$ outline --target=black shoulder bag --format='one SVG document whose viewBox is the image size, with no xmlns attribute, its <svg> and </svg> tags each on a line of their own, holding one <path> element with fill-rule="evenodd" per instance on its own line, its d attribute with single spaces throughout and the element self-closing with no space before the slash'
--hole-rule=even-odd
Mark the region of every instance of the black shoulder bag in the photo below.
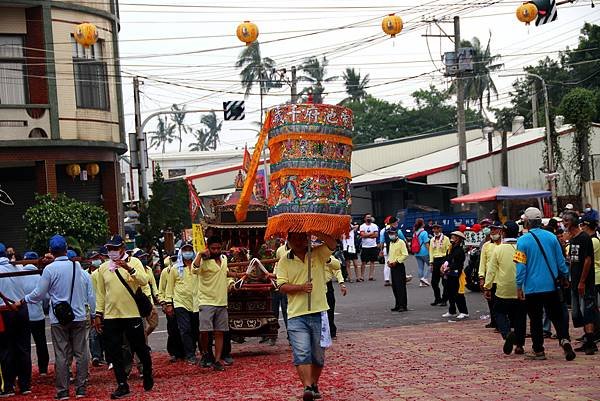
<svg viewBox="0 0 600 401">
<path fill-rule="evenodd" d="M 538 237 L 534 233 L 530 231 L 530 233 L 536 242 L 541 252 L 554 283 L 555 287 L 555 291 L 557 292 L 560 302 L 563 303 L 564 301 L 564 295 L 561 287 L 561 283 L 559 279 L 555 276 L 550 266 L 549 261 L 545 252 Z"/>
<path fill-rule="evenodd" d="M 115 272 L 121 282 L 125 287 L 131 296 L 134 300 L 136 304 L 141 317 L 145 318 L 149 316 L 152 312 L 153 306 L 149 299 L 142 291 L 141 287 L 138 288 L 135 294 L 131 288 L 124 279 L 117 268 Z"/>
<path fill-rule="evenodd" d="M 53 306 L 53 310 L 54 314 L 58 321 L 62 325 L 67 325 L 73 321 L 75 317 L 71 304 L 72 300 L 76 271 L 76 265 L 73 260 L 73 270 L 71 286 L 69 301 L 63 301 L 59 302 Z"/>
</svg>

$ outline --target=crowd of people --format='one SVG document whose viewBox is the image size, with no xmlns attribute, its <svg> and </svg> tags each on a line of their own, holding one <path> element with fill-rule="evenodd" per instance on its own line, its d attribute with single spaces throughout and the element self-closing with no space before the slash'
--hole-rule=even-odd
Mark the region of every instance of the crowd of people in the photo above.
<svg viewBox="0 0 600 401">
<path fill-rule="evenodd" d="M 528 359 L 545 359 L 543 340 L 552 336 L 551 323 L 555 326 L 556 335 L 568 361 L 576 357 L 575 351 L 591 355 L 599 351 L 596 344 L 600 338 L 600 314 L 597 309 L 600 295 L 600 240 L 598 236 L 598 213 L 588 203 L 580 214 L 569 203 L 559 219 L 550 219 L 544 225 L 541 211 L 533 206 L 524 211 L 518 222 L 508 220 L 502 223 L 496 219 L 485 219 L 476 225 L 484 237 L 480 244 L 468 246 L 479 250 L 479 264 L 474 273 L 479 276 L 479 288 L 488 302 L 491 318 L 486 327 L 496 329 L 504 340 L 503 352 L 508 353 L 525 354 Z M 341 240 L 344 262 L 343 274 L 352 282 L 361 282 L 365 280 L 366 264 L 370 266 L 368 280 L 376 280 L 373 274 L 376 261 L 384 262 L 384 285 L 392 287 L 395 301 L 392 312 L 408 312 L 406 284 L 413 278 L 406 273 L 405 261 L 412 253 L 416 261 L 420 287 L 432 287 L 434 299 L 430 306 L 449 307 L 442 317 L 457 320 L 469 319 L 469 313 L 465 295 L 468 278 L 464 268 L 470 263 L 467 253 L 465 227 L 445 235 L 441 225 L 429 220 L 428 224 L 418 218 L 411 230 L 413 236 L 408 242 L 394 215 L 387 217 L 381 230 L 374 222 L 371 214 L 366 214 L 362 225 L 353 222 L 351 232 Z M 580 347 L 573 349 L 569 335 L 569 320 L 577 328 L 583 328 Z M 524 353 L 527 319 L 530 323 L 532 353 Z"/>
<path fill-rule="evenodd" d="M 167 319 L 167 350 L 173 363 L 187 363 L 219 371 L 232 364 L 228 311 L 228 293 L 235 281 L 244 278 L 244 273 L 231 272 L 219 237 L 208 237 L 206 252 L 196 253 L 191 243 L 182 243 L 173 259 L 167 256 L 157 278 L 152 268 L 153 256 L 140 249 L 127 250 L 123 238 L 115 234 L 98 250 L 87 255 L 83 264 L 61 235 L 55 235 L 49 241 L 49 254 L 39 256 L 34 251 L 15 256 L 14 248 L 0 244 L 0 273 L 39 272 L 37 264 L 44 267 L 40 274 L 18 274 L 0 279 L 0 351 L 1 397 L 32 393 L 31 336 L 35 342 L 39 375 L 48 375 L 49 355 L 45 333 L 44 303 L 47 303 L 54 354 L 54 375 L 57 400 L 69 399 L 71 381 L 77 398 L 86 397 L 90 363 L 94 367 L 106 366 L 114 371 L 116 387 L 109 397 L 116 400 L 130 395 L 128 380 L 133 366 L 137 367 L 145 392 L 154 387 L 152 359 L 148 339 L 159 323 L 158 307 Z M 406 261 L 411 254 L 416 258 L 419 287 L 433 289 L 432 307 L 448 307 L 442 317 L 463 320 L 470 318 L 465 296 L 467 259 L 464 229 L 445 234 L 441 225 L 418 219 L 412 229 L 412 238 L 408 241 L 395 216 L 388 217 L 380 230 L 369 213 L 361 225 L 354 224 L 348 235 L 338 240 L 321 234 L 311 239 L 305 234 L 291 233 L 276 251 L 277 264 L 268 277 L 277 283 L 272 295 L 273 310 L 278 318 L 281 309 L 294 364 L 303 387 L 303 400 L 321 399 L 318 383 L 324 364 L 325 350 L 336 335 L 334 282 L 338 282 L 342 296 L 347 294 L 346 282 L 375 281 L 375 264 L 384 261 L 384 285 L 391 287 L 394 297 L 393 313 L 408 311 Z M 525 354 L 528 359 L 545 360 L 544 339 L 551 336 L 551 323 L 567 360 L 575 359 L 577 353 L 596 354 L 600 327 L 597 298 L 600 292 L 600 241 L 597 234 L 598 216 L 591 207 L 581 214 L 569 208 L 558 219 L 552 219 L 544 225 L 540 210 L 532 207 L 525 210 L 519 222 L 483 219 L 478 274 L 480 288 L 489 305 L 491 320 L 487 327 L 496 329 L 504 339 L 503 353 Z M 573 349 L 569 332 L 570 319 L 574 327 L 583 329 L 580 347 Z M 532 352 L 524 352 L 529 318 Z"/>
<path fill-rule="evenodd" d="M 0 273 L 17 273 L 0 279 L 0 378 L 0 397 L 32 393 L 32 364 L 30 336 L 35 340 L 39 375 L 48 375 L 49 355 L 46 336 L 44 303 L 47 303 L 54 354 L 54 375 L 57 400 L 64 400 L 70 397 L 69 386 L 73 382 L 76 398 L 86 397 L 90 363 L 94 367 L 108 366 L 114 373 L 117 387 L 110 395 L 110 399 L 120 399 L 130 395 L 129 379 L 133 366 L 137 367 L 145 391 L 151 391 L 154 385 L 152 361 L 148 338 L 158 325 L 159 315 L 156 307 L 163 309 L 167 322 L 167 349 L 172 363 L 186 363 L 221 371 L 233 363 L 227 306 L 228 294 L 236 280 L 242 279 L 246 275 L 228 270 L 228 258 L 222 253 L 220 237 L 211 237 L 206 240 L 207 250 L 197 254 L 191 243 L 182 243 L 174 260 L 167 256 L 157 281 L 152 267 L 153 256 L 138 248 L 127 252 L 123 237 L 113 235 L 103 247 L 81 259 L 68 245 L 64 237 L 55 234 L 49 241 L 49 253 L 41 256 L 33 252 L 26 252 L 21 259 L 0 242 Z M 305 399 L 320 398 L 318 382 L 324 362 L 324 349 L 321 345 L 321 327 L 326 321 L 331 337 L 337 336 L 334 318 L 335 300 L 333 281 L 338 281 L 343 296 L 347 290 L 340 270 L 341 262 L 333 255 L 336 241 L 324 235 L 312 242 L 312 278 L 308 281 L 306 268 L 298 268 L 307 265 L 308 236 L 290 234 L 288 240 L 276 250 L 279 261 L 268 278 L 278 283 L 273 295 L 274 312 L 281 308 L 299 376 L 304 386 L 303 395 Z M 38 273 L 24 276 L 18 272 Z M 44 266 L 41 275 L 37 265 Z"/>
</svg>

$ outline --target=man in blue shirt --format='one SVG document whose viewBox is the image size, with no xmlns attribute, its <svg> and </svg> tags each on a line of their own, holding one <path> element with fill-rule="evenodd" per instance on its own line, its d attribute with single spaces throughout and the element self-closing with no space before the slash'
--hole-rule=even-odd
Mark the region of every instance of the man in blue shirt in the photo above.
<svg viewBox="0 0 600 401">
<path fill-rule="evenodd" d="M 69 398 L 69 367 L 72 357 L 75 357 L 77 370 L 76 383 L 76 396 L 80 398 L 86 396 L 86 383 L 88 375 L 89 352 L 88 348 L 87 311 L 86 306 L 90 307 L 91 315 L 95 314 L 95 296 L 91 285 L 87 285 L 86 274 L 78 262 L 70 261 L 67 256 L 67 242 L 61 235 L 54 235 L 49 242 L 49 249 L 55 260 L 45 267 L 37 287 L 21 301 L 25 303 L 37 303 L 42 301 L 46 295 L 50 295 L 50 312 L 51 332 L 55 358 L 55 384 L 57 392 L 56 400 L 65 400 Z M 54 307 L 61 302 L 68 302 L 71 306 L 74 316 L 74 321 L 64 325 L 60 324 L 54 313 Z"/>
<path fill-rule="evenodd" d="M 17 303 L 9 307 L 0 297 L 0 313 L 5 329 L 0 335 L 0 373 L 2 374 L 0 382 L 0 397 L 7 397 L 15 394 L 15 385 L 18 379 L 20 394 L 31 394 L 31 350 L 28 308 Z M 22 277 L 6 277 L 0 279 L 0 293 L 10 301 L 18 301 L 25 295 Z M 9 262 L 4 244 L 0 243 L 0 273 L 13 273 L 21 270 Z"/>
<path fill-rule="evenodd" d="M 594 221 L 598 222 L 599 219 L 599 215 L 597 210 L 593 209 L 591 204 L 586 202 L 585 206 L 584 213 L 582 217 L 586 219 L 590 219 Z"/>
<path fill-rule="evenodd" d="M 531 207 L 525 211 L 523 221 L 528 232 L 518 239 L 516 252 L 514 258 L 517 270 L 516 277 L 518 298 L 525 301 L 529 318 L 533 352 L 526 354 L 527 359 L 536 360 L 545 360 L 543 328 L 543 315 L 545 309 L 557 331 L 557 336 L 563 349 L 565 357 L 568 361 L 573 360 L 576 356 L 570 343 L 568 328 L 568 315 L 565 315 L 565 309 L 559 293 L 561 289 L 557 287 L 557 279 L 563 285 L 568 285 L 568 271 L 563 253 L 559 242 L 555 235 L 542 228 L 542 215 L 539 209 Z"/>
</svg>

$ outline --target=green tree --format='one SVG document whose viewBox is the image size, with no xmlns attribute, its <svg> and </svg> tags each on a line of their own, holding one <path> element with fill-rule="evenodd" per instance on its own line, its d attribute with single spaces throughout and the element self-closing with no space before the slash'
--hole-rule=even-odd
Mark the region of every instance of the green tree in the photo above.
<svg viewBox="0 0 600 401">
<path fill-rule="evenodd" d="M 498 70 L 503 67 L 503 63 L 499 63 L 500 55 L 492 55 L 490 46 L 491 42 L 491 35 L 484 50 L 480 41 L 476 36 L 470 41 L 461 41 L 461 47 L 470 47 L 474 49 L 473 62 L 473 72 L 464 76 L 464 94 L 467 105 L 473 104 L 477 105 L 479 113 L 485 114 L 484 105 L 485 98 L 485 105 L 489 107 L 492 95 L 498 96 L 498 92 L 495 84 L 490 74 Z M 454 82 L 451 88 L 451 93 L 456 93 L 456 86 Z"/>
<path fill-rule="evenodd" d="M 165 153 L 165 147 L 167 143 L 172 143 L 175 138 L 174 131 L 176 127 L 174 124 L 169 123 L 166 117 L 159 117 L 156 131 L 152 132 L 151 140 L 149 146 L 151 149 L 155 147 L 158 148 L 162 146 L 162 153 Z"/>
<path fill-rule="evenodd" d="M 189 128 L 184 122 L 187 115 L 185 112 L 185 105 L 180 109 L 177 104 L 173 104 L 171 109 L 175 114 L 171 114 L 171 120 L 177 128 L 178 132 L 179 148 L 179 152 L 181 152 L 182 146 L 182 141 L 183 133 L 189 133 Z"/>
<path fill-rule="evenodd" d="M 208 133 L 206 129 L 202 128 L 192 131 L 195 141 L 189 144 L 189 151 L 209 151 L 208 143 L 207 139 L 208 137 Z"/>
<path fill-rule="evenodd" d="M 152 193 L 147 204 L 143 205 L 140 215 L 140 221 L 142 226 L 141 233 L 143 242 L 147 244 L 154 244 L 160 237 L 163 230 L 169 229 L 176 233 L 181 233 L 183 229 L 191 227 L 191 220 L 189 215 L 187 186 L 183 180 L 176 180 L 169 182 L 165 181 L 159 165 L 157 164 L 153 173 L 153 182 L 149 185 Z"/>
<path fill-rule="evenodd" d="M 591 122 L 596 114 L 595 93 L 585 88 L 576 88 L 568 92 L 562 100 L 560 107 L 561 112 L 565 117 L 566 122 L 573 124 L 575 131 L 571 157 L 569 161 L 570 172 L 575 175 L 576 193 L 581 196 L 582 184 L 590 179 L 590 167 L 589 158 L 590 136 Z"/>
<path fill-rule="evenodd" d="M 86 202 L 81 202 L 61 194 L 54 197 L 49 194 L 46 195 L 36 195 L 36 204 L 25 211 L 24 219 L 28 245 L 40 254 L 48 251 L 48 240 L 54 235 L 59 234 L 68 238 L 71 245 L 80 246 L 82 251 L 89 250 L 98 245 L 103 244 L 109 234 L 108 223 L 108 214 L 104 209 Z"/>
<path fill-rule="evenodd" d="M 401 105 L 387 102 L 369 95 L 362 102 L 356 101 L 347 103 L 347 106 L 353 111 L 354 117 L 354 135 L 353 140 L 355 144 L 367 143 L 371 143 L 378 137 L 394 138 L 399 137 L 401 124 L 400 117 L 403 110 Z"/>
<path fill-rule="evenodd" d="M 303 89 L 300 93 L 300 95 L 308 93 L 311 93 L 313 97 L 313 102 L 317 104 L 323 103 L 324 93 L 324 84 L 338 79 L 338 76 L 327 77 L 327 67 L 329 63 L 325 56 L 321 61 L 315 57 L 310 57 L 304 62 L 300 68 L 301 71 L 305 71 L 303 75 L 298 76 L 298 81 L 305 81 L 310 83 L 310 86 Z"/>
<path fill-rule="evenodd" d="M 348 94 L 348 97 L 341 101 L 340 104 L 345 104 L 348 102 L 359 102 L 367 97 L 366 89 L 369 83 L 369 74 L 368 74 L 362 78 L 360 72 L 356 72 L 355 68 L 346 68 L 343 76 L 346 93 Z"/>
</svg>

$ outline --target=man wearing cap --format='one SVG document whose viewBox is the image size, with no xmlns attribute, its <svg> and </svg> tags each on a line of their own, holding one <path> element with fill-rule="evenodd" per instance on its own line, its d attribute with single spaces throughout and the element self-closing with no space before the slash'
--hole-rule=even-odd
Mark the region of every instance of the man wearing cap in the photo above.
<svg viewBox="0 0 600 401">
<path fill-rule="evenodd" d="M 598 350 L 594 340 L 594 327 L 597 322 L 597 303 L 595 285 L 594 258 L 594 251 L 592 239 L 586 231 L 581 230 L 579 225 L 580 221 L 579 216 L 573 212 L 566 212 L 562 218 L 569 237 L 569 249 L 568 254 L 571 283 L 572 322 L 575 328 L 584 327 L 584 340 L 582 349 L 586 355 L 594 355 Z M 593 224 L 594 222 L 591 218 L 583 221 L 586 225 Z"/>
<path fill-rule="evenodd" d="M 199 279 L 197 273 L 194 269 L 193 262 L 196 256 L 192 243 L 187 243 L 182 245 L 179 250 L 176 264 L 170 271 L 167 281 L 167 286 L 165 292 L 165 300 L 166 304 L 165 313 L 169 316 L 175 316 L 181 339 L 183 346 L 184 356 L 188 363 L 193 364 L 197 364 L 196 355 L 196 350 L 198 342 L 199 328 L 199 305 L 197 297 Z"/>
<path fill-rule="evenodd" d="M 441 280 L 443 288 L 445 285 L 445 280 L 442 280 L 441 268 L 451 247 L 451 244 L 449 238 L 443 234 L 441 225 L 437 223 L 432 224 L 433 235 L 430 241 L 429 257 L 430 269 L 432 273 L 431 286 L 434 293 L 434 301 L 429 305 L 434 306 L 446 306 L 447 299 L 441 295 L 439 285 Z"/>
<path fill-rule="evenodd" d="M 512 221 L 507 221 L 504 227 L 504 237 L 501 243 L 494 248 L 487 267 L 484 285 L 484 297 L 489 300 L 492 296 L 492 288 L 495 288 L 496 299 L 494 305 L 494 312 L 499 331 L 505 341 L 503 352 L 508 355 L 513 352 L 513 346 L 516 354 L 524 354 L 524 348 L 526 329 L 526 308 L 524 301 L 517 299 L 516 272 L 516 266 L 514 258 L 519 230 L 518 225 Z M 514 332 L 510 330 L 514 327 Z"/>
<path fill-rule="evenodd" d="M 89 353 L 88 346 L 88 306 L 93 318 L 95 307 L 95 297 L 92 285 L 88 285 L 89 278 L 85 278 L 86 273 L 78 262 L 70 261 L 67 256 L 67 242 L 61 235 L 55 235 L 50 240 L 49 247 L 54 261 L 46 266 L 36 287 L 33 291 L 24 297 L 23 302 L 30 303 L 40 303 L 48 294 L 50 298 L 50 315 L 52 342 L 55 356 L 55 373 L 56 399 L 63 400 L 69 398 L 69 383 L 70 379 L 69 368 L 74 356 L 77 369 L 75 384 L 77 397 L 85 397 L 88 374 Z M 74 319 L 69 323 L 61 324 L 55 313 L 55 309 L 62 302 L 67 302 L 73 311 Z"/>
<path fill-rule="evenodd" d="M 597 232 L 598 224 L 597 220 L 595 220 L 584 217 L 581 223 L 581 229 L 587 233 L 591 238 L 593 246 L 594 256 L 594 273 L 595 279 L 596 301 L 598 304 L 598 297 L 600 297 L 600 240 Z M 600 318 L 596 324 L 595 332 L 596 332 L 595 338 L 596 342 L 600 336 Z"/>
<path fill-rule="evenodd" d="M 586 203 L 584 209 L 584 213 L 582 217 L 589 221 L 594 221 L 598 222 L 599 219 L 599 215 L 597 210 L 593 209 L 592 205 L 590 203 Z"/>
<path fill-rule="evenodd" d="M 32 337 L 36 346 L 36 350 L 38 369 L 40 376 L 46 376 L 48 371 L 49 357 L 45 326 L 45 316 L 43 308 L 43 302 L 27 304 L 29 316 L 29 325 Z M 36 287 L 40 279 L 40 275 L 36 274 L 23 277 L 23 288 L 26 294 L 32 292 Z M 36 260 L 40 258 L 36 252 L 30 251 L 24 253 L 23 260 Z M 23 266 L 23 271 L 38 271 L 38 267 L 30 263 Z"/>
<path fill-rule="evenodd" d="M 149 349 L 146 344 L 142 319 L 135 300 L 130 291 L 135 294 L 137 290 L 143 288 L 148 282 L 143 266 L 137 258 L 128 256 L 125 252 L 125 245 L 121 236 L 113 235 L 106 245 L 108 256 L 110 260 L 102 264 L 98 270 L 97 287 L 96 328 L 102 333 L 107 354 L 112 364 L 118 387 L 111 395 L 111 399 L 117 399 L 129 396 L 130 390 L 127 381 L 126 365 L 129 361 L 123 360 L 123 340 L 127 340 L 131 349 L 139 358 L 143 367 L 143 386 L 146 391 L 153 389 L 153 382 L 152 362 Z"/>
<path fill-rule="evenodd" d="M 379 246 L 381 250 L 380 256 L 384 256 L 384 286 L 391 286 L 391 272 L 390 268 L 387 263 L 390 250 L 390 239 L 388 231 L 390 230 L 394 230 L 396 237 L 403 241 L 407 241 L 405 237 L 401 230 L 398 230 L 398 221 L 396 217 L 392 216 L 388 216 L 386 223 L 385 221 L 386 226 L 380 233 L 380 239 Z"/>
<path fill-rule="evenodd" d="M 516 277 L 518 298 L 525 301 L 529 318 L 533 352 L 527 354 L 527 359 L 536 360 L 542 360 L 546 359 L 544 348 L 543 323 L 543 314 L 545 309 L 557 331 L 557 336 L 563 349 L 566 360 L 573 360 L 576 356 L 571 345 L 568 329 L 568 321 L 565 317 L 561 298 L 559 294 L 561 290 L 557 284 L 568 285 L 568 271 L 560 244 L 555 235 L 542 228 L 542 212 L 533 206 L 525 210 L 523 217 L 523 223 L 528 232 L 520 237 L 517 242 L 517 251 L 514 258 L 516 263 L 517 273 Z"/>
<path fill-rule="evenodd" d="M 0 279 L 0 317 L 3 321 L 5 330 L 0 333 L 0 371 L 2 380 L 0 380 L 0 396 L 5 397 L 15 395 L 15 385 L 18 378 L 19 389 L 21 394 L 31 394 L 31 348 L 28 309 L 25 305 L 21 305 L 18 301 L 25 296 L 23 279 L 18 277 L 9 277 Z M 20 271 L 18 267 L 11 264 L 8 259 L 5 245 L 0 242 L 0 273 L 14 273 Z M 11 301 L 16 302 L 14 306 L 6 305 Z"/>
</svg>

